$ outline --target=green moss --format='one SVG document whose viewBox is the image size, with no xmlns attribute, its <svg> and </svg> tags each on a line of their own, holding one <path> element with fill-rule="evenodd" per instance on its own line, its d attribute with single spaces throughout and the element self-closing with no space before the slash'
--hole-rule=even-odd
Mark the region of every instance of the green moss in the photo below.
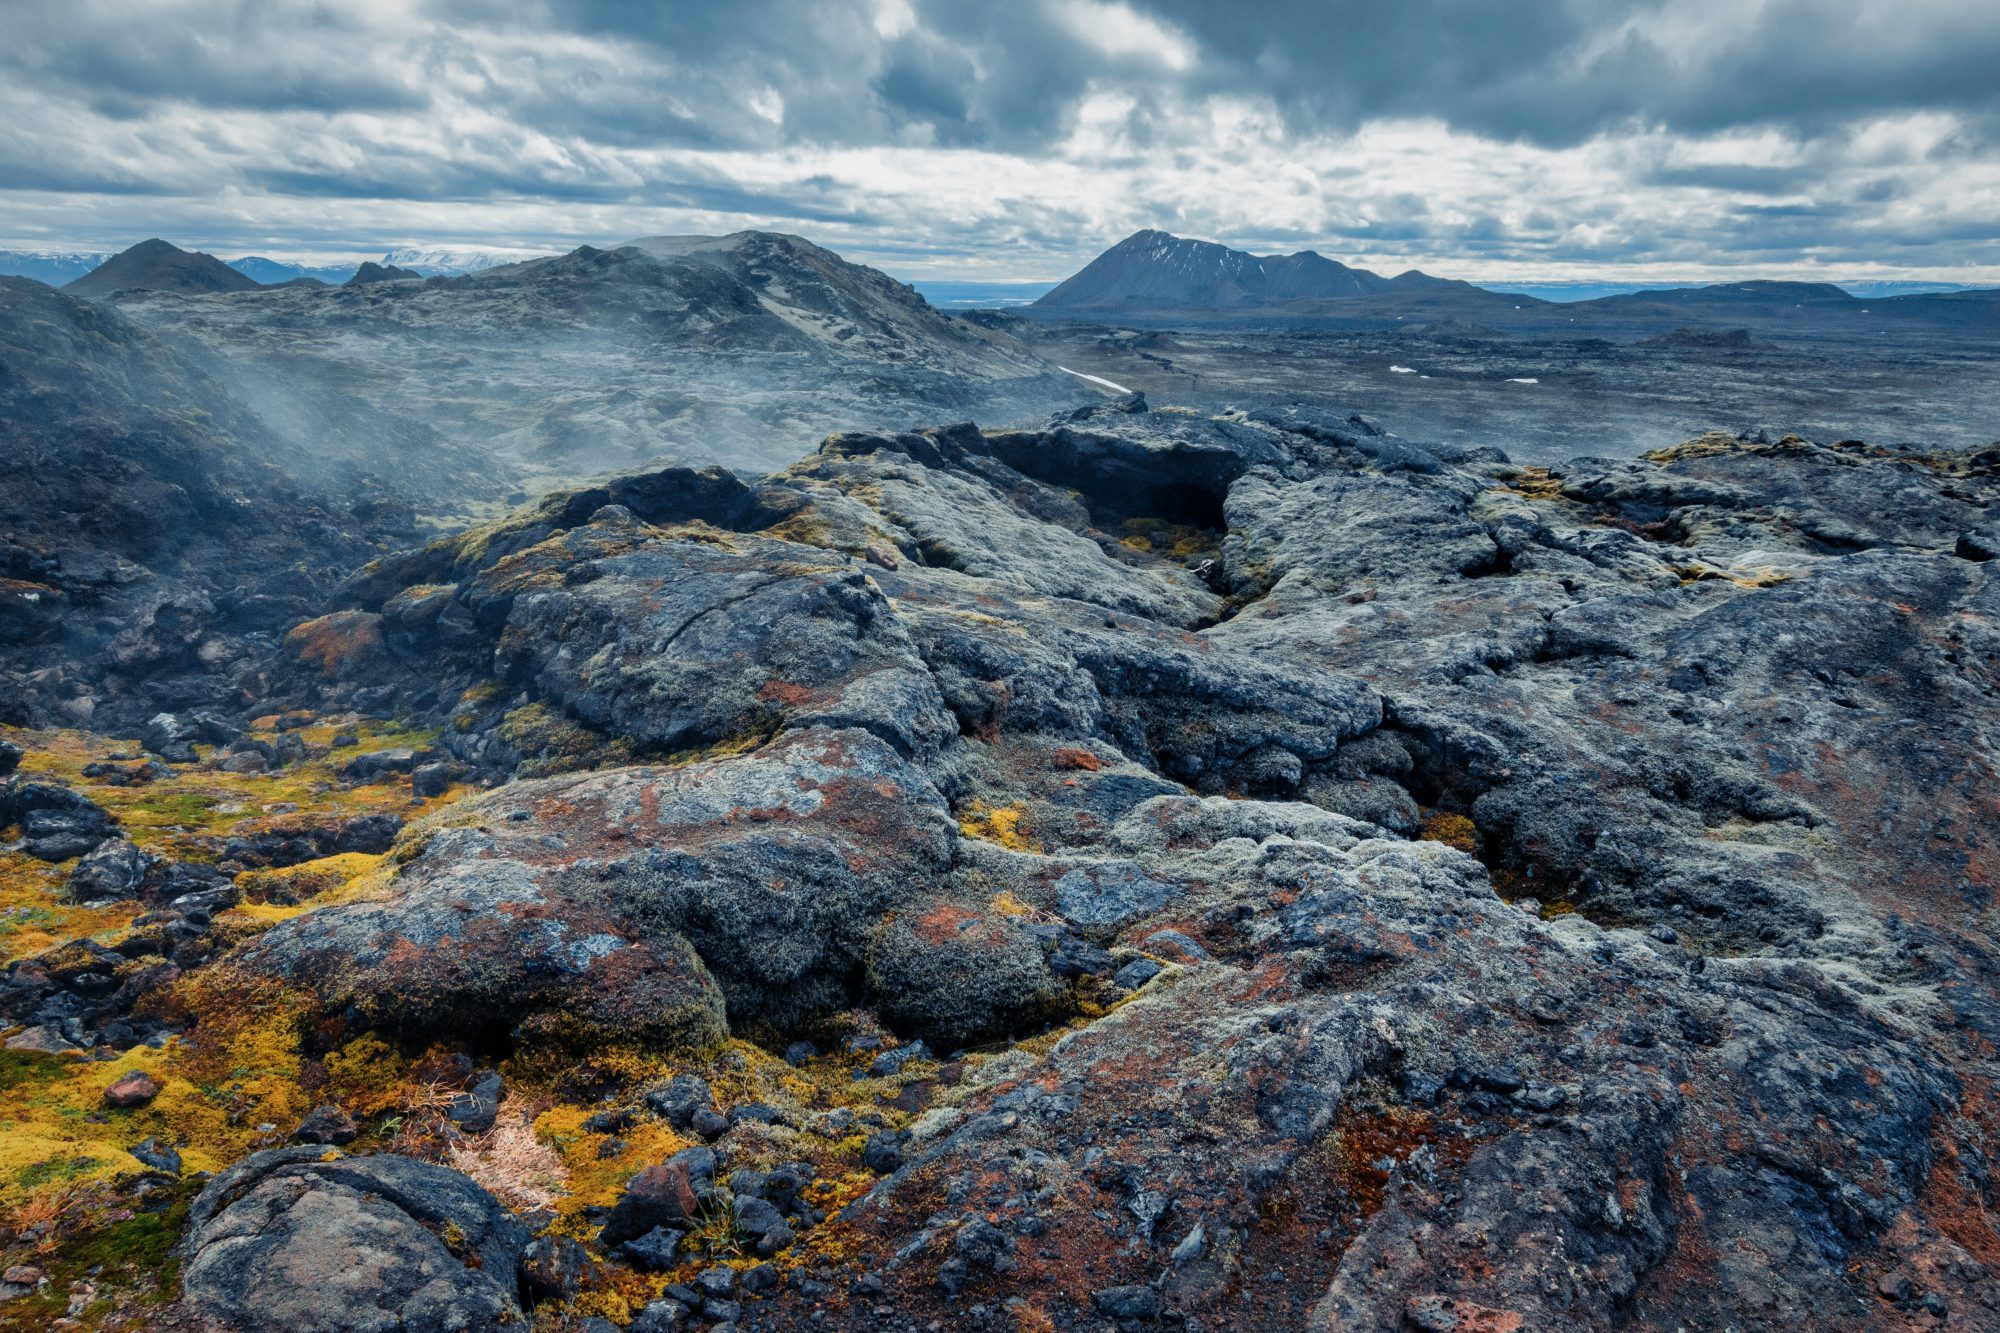
<svg viewBox="0 0 2000 1333">
<path fill-rule="evenodd" d="M 0 1092 L 7 1092 L 28 1085 L 58 1081 L 67 1075 L 74 1063 L 74 1058 L 32 1051 L 0 1050 Z"/>
<path fill-rule="evenodd" d="M 530 703 L 507 713 L 498 728 L 500 736 L 523 755 L 518 776 L 535 777 L 630 762 L 633 756 L 629 743 L 602 734 L 541 703 Z"/>
</svg>

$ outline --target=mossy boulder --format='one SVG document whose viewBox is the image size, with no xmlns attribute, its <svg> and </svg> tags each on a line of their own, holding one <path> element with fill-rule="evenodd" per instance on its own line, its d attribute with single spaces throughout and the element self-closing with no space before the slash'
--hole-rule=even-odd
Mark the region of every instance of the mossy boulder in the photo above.
<svg viewBox="0 0 2000 1333">
<path fill-rule="evenodd" d="M 409 1333 L 474 1333 L 522 1326 L 516 1270 L 527 1239 L 526 1229 L 472 1179 L 447 1168 L 398 1156 L 351 1158 L 319 1145 L 256 1153 L 217 1176 L 194 1202 L 182 1246 L 184 1307 L 205 1328 L 246 1332 L 283 1328 L 292 1333 L 347 1333 L 396 1327 Z"/>
<path fill-rule="evenodd" d="M 1043 943 L 1014 917 L 941 898 L 898 914 L 879 927 L 868 958 L 868 984 L 878 1009 L 897 1027 L 917 1034 L 937 1050 L 950 1051 L 984 1039 L 1002 1036 L 1051 1016 L 1058 1007 L 1064 990 L 1046 964 Z"/>
</svg>

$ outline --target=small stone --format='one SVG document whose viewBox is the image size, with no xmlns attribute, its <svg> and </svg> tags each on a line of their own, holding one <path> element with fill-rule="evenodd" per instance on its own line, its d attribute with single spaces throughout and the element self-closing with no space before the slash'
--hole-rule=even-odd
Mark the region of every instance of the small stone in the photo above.
<svg viewBox="0 0 2000 1333">
<path fill-rule="evenodd" d="M 864 1147 L 863 1160 L 865 1166 L 878 1174 L 890 1174 L 901 1167 L 903 1160 L 900 1136 L 892 1131 L 879 1131 L 868 1138 Z"/>
<path fill-rule="evenodd" d="M 681 1333 L 691 1327 L 690 1307 L 674 1299 L 662 1299 L 648 1303 L 627 1327 L 627 1333 Z"/>
<path fill-rule="evenodd" d="M 648 1303 L 627 1327 L 627 1333 L 681 1333 L 692 1326 L 689 1307 L 681 1302 L 673 1299 L 662 1299 Z"/>
<path fill-rule="evenodd" d="M 633 1176 L 600 1232 L 600 1243 L 608 1247 L 637 1238 L 659 1227 L 686 1228 L 698 1221 L 701 1205 L 687 1161 L 671 1160 L 666 1163 L 647 1168 Z"/>
<path fill-rule="evenodd" d="M 801 1065 L 816 1057 L 818 1052 L 814 1044 L 808 1041 L 799 1041 L 790 1044 L 786 1049 L 783 1057 L 787 1063 L 796 1066 Z"/>
<path fill-rule="evenodd" d="M 332 1104 L 322 1104 L 307 1114 L 292 1135 L 293 1141 L 341 1146 L 351 1142 L 358 1136 L 358 1129 L 351 1117 L 339 1106 Z"/>
<path fill-rule="evenodd" d="M 651 1110 L 677 1129 L 688 1129 L 697 1110 L 713 1107 L 713 1097 L 707 1082 L 695 1074 L 683 1074 L 644 1092 L 642 1099 Z"/>
<path fill-rule="evenodd" d="M 683 1231 L 665 1227 L 656 1227 L 644 1235 L 626 1243 L 622 1251 L 641 1268 L 653 1271 L 666 1271 L 677 1265 L 680 1245 L 685 1236 Z"/>
<path fill-rule="evenodd" d="M 7 1038 L 4 1044 L 6 1049 L 54 1054 L 76 1050 L 75 1043 L 68 1040 L 55 1027 L 37 1024 Z"/>
<path fill-rule="evenodd" d="M 158 1095 L 160 1088 L 154 1079 L 142 1071 L 134 1071 L 121 1077 L 106 1089 L 102 1098 L 108 1106 L 119 1109 L 128 1109 L 147 1105 Z"/>
<path fill-rule="evenodd" d="M 1139 989 L 1162 972 L 1164 968 L 1161 964 L 1149 958 L 1140 958 L 1127 963 L 1112 976 L 1113 984 L 1123 990 L 1132 991 Z"/>
<path fill-rule="evenodd" d="M 182 1164 L 181 1156 L 175 1149 L 154 1137 L 150 1137 L 128 1149 L 131 1155 L 143 1164 L 156 1170 L 175 1175 L 179 1174 Z"/>
<path fill-rule="evenodd" d="M 433 763 L 417 767 L 411 774 L 411 786 L 413 795 L 422 798 L 429 798 L 444 794 L 453 783 L 453 768 L 447 763 Z"/>
<path fill-rule="evenodd" d="M 777 1289 L 781 1281 L 778 1270 L 770 1264 L 761 1264 L 742 1272 L 741 1285 L 745 1292 L 755 1295 L 765 1295 Z"/>
<path fill-rule="evenodd" d="M 1157 1317 L 1160 1307 L 1158 1294 L 1148 1286 L 1135 1284 L 1105 1288 L 1093 1293 L 1092 1300 L 1095 1307 L 1109 1317 L 1120 1320 L 1149 1320 Z"/>
<path fill-rule="evenodd" d="M 489 1070 L 476 1073 L 470 1088 L 454 1097 L 445 1109 L 444 1115 L 468 1133 L 483 1133 L 492 1128 L 497 1118 L 498 1105 L 505 1095 L 503 1082 L 499 1073 Z"/>
<path fill-rule="evenodd" d="M 735 1270 L 724 1266 L 715 1266 L 703 1270 L 694 1279 L 692 1285 L 705 1301 L 725 1299 L 733 1295 L 737 1289 L 738 1276 Z"/>
<path fill-rule="evenodd" d="M 555 1300 L 567 1299 L 593 1279 L 595 1267 L 587 1250 L 578 1241 L 562 1236 L 545 1236 L 532 1241 L 522 1253 L 519 1263 L 519 1274 L 524 1287 L 539 1298 Z"/>
<path fill-rule="evenodd" d="M 907 1045 L 884 1051 L 875 1057 L 866 1070 L 869 1075 L 875 1077 L 886 1077 L 900 1073 L 910 1062 L 928 1057 L 930 1053 L 922 1041 L 917 1041 Z"/>
<path fill-rule="evenodd" d="M 1914 1294 L 1914 1285 L 1908 1274 L 1900 1271 L 1893 1271 L 1884 1274 L 1878 1278 L 1875 1285 L 1877 1293 L 1887 1300 L 1899 1303 L 1908 1302 Z"/>
<path fill-rule="evenodd" d="M 730 1124 L 729 1119 L 711 1107 L 704 1107 L 694 1112 L 689 1122 L 688 1128 L 705 1140 L 712 1141 L 728 1131 Z"/>
</svg>

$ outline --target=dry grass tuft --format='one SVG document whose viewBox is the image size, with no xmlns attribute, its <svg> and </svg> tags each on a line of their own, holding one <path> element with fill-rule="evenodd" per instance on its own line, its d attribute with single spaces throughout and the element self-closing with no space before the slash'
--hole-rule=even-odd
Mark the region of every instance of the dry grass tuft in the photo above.
<svg viewBox="0 0 2000 1333">
<path fill-rule="evenodd" d="M 535 1134 L 535 1114 L 524 1112 L 499 1119 L 491 1130 L 482 1135 L 451 1142 L 448 1146 L 449 1164 L 473 1179 L 516 1211 L 551 1207 L 567 1189 L 568 1173 L 559 1154 Z"/>
</svg>

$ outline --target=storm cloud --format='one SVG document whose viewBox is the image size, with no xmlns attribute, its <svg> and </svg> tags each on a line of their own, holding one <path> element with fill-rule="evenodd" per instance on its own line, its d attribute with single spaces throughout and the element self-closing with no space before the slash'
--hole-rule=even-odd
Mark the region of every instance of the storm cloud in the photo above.
<svg viewBox="0 0 2000 1333">
<path fill-rule="evenodd" d="M 107 249 L 153 233 L 212 250 L 331 257 L 411 243 L 562 247 L 661 231 L 794 230 L 909 276 L 1057 277 L 1125 233 L 1149 225 L 1262 249 L 1316 248 L 1362 262 L 1479 277 L 1630 273 L 1683 278 L 1730 271 L 2000 278 L 2000 8 L 1985 0 L 1557 0 L 1205 3 L 1200 0 L 712 0 L 642 5 L 609 0 L 67 0 L 0 0 L 0 246 Z"/>
</svg>

